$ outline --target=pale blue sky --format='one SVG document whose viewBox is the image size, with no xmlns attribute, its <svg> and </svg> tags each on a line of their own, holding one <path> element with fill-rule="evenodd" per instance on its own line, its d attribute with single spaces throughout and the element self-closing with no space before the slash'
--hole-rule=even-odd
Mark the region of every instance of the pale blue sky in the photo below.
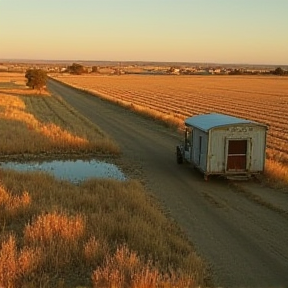
<svg viewBox="0 0 288 288">
<path fill-rule="evenodd" d="M 161 61 L 267 64 L 288 65 L 288 0 L 0 0 L 0 59 L 31 59 L 66 60 Z"/>
</svg>

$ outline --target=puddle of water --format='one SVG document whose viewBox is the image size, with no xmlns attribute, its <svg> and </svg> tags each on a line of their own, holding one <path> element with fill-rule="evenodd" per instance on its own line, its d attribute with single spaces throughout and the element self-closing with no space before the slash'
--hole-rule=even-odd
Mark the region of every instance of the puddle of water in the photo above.
<svg viewBox="0 0 288 288">
<path fill-rule="evenodd" d="M 124 174 L 120 171 L 116 165 L 100 161 L 92 160 L 88 161 L 80 160 L 74 160 L 65 161 L 53 160 L 55 161 L 33 162 L 29 162 L 23 163 L 13 162 L 1 163 L 0 167 L 5 169 L 6 168 L 18 171 L 42 171 L 51 174 L 57 178 L 62 180 L 66 180 L 70 181 L 74 183 L 78 183 L 86 179 L 91 178 L 111 178 L 119 180 L 125 180 Z"/>
</svg>

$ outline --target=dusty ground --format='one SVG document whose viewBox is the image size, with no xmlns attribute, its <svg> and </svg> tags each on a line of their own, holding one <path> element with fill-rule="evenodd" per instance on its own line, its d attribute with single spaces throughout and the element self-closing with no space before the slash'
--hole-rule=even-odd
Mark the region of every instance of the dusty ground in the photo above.
<svg viewBox="0 0 288 288">
<path fill-rule="evenodd" d="M 211 266 L 213 280 L 216 287 L 288 287 L 288 194 L 281 191 L 268 188 L 254 182 L 243 182 L 237 183 L 212 177 L 206 183 L 201 174 L 187 165 L 176 165 L 175 148 L 180 138 L 178 134 L 148 119 L 142 117 L 120 107 L 84 93 L 76 91 L 53 81 L 49 81 L 48 87 L 51 92 L 60 95 L 69 103 L 104 130 L 119 143 L 123 152 L 121 159 L 121 164 L 127 175 L 141 179 L 148 189 L 163 205 L 172 218 L 176 220 L 186 233 L 198 252 Z"/>
</svg>

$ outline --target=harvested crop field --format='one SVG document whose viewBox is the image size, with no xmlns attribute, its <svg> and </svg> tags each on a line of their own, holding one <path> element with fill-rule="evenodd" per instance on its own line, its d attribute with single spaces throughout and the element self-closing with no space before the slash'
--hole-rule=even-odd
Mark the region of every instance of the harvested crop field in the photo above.
<svg viewBox="0 0 288 288">
<path fill-rule="evenodd" d="M 117 102 L 123 102 L 124 105 L 130 105 L 133 109 L 142 110 L 150 114 L 154 114 L 155 118 L 161 118 L 169 122 L 173 122 L 177 125 L 181 125 L 183 119 L 198 114 L 216 112 L 249 119 L 269 125 L 267 141 L 267 157 L 279 161 L 287 163 L 288 159 L 288 82 L 288 77 L 258 76 L 164 76 L 133 75 L 111 76 L 85 76 L 62 76 L 57 79 L 76 87 L 80 87 L 84 89 Z"/>
</svg>

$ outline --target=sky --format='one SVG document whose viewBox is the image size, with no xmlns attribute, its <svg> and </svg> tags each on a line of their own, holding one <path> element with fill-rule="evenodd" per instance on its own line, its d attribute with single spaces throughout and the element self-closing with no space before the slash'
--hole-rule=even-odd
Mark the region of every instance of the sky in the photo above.
<svg viewBox="0 0 288 288">
<path fill-rule="evenodd" d="M 0 0 L 0 59 L 70 60 L 121 61 L 193 62 L 202 63 L 220 63 L 288 65 L 288 0 Z"/>
</svg>

